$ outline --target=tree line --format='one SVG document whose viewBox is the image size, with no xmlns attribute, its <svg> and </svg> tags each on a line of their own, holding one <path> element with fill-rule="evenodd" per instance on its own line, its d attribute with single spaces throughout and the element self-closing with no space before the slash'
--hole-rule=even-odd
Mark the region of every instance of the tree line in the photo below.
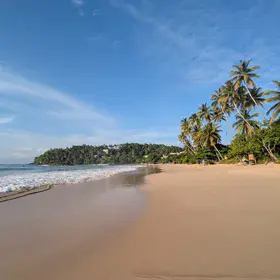
<svg viewBox="0 0 280 280">
<path fill-rule="evenodd" d="M 226 161 L 234 162 L 249 154 L 254 154 L 261 160 L 270 160 L 277 162 L 280 155 L 280 124 L 279 120 L 280 108 L 280 81 L 273 81 L 277 89 L 262 91 L 264 90 L 256 85 L 256 81 L 260 76 L 255 71 L 261 67 L 251 65 L 251 60 L 243 60 L 238 64 L 234 65 L 229 78 L 223 85 L 211 95 L 211 105 L 203 104 L 198 108 L 198 111 L 181 120 L 181 131 L 178 137 L 185 147 L 185 155 L 176 160 L 187 161 L 199 157 L 201 153 L 207 154 L 206 158 L 217 161 Z M 226 122 L 231 130 L 234 130 L 236 133 L 228 147 L 221 145 L 221 122 Z M 263 112 L 265 103 L 271 104 L 269 110 L 264 114 Z M 235 122 L 231 123 L 231 118 L 235 118 Z"/>
<path fill-rule="evenodd" d="M 160 144 L 149 144 L 127 143 L 124 144 L 116 145 L 112 145 L 90 146 L 91 145 L 74 146 L 67 148 L 51 149 L 34 159 L 34 164 L 61 165 L 92 164 L 117 164 L 152 163 L 157 163 L 163 158 L 173 153 L 178 153 L 182 152 L 182 147 L 168 146 Z"/>
</svg>

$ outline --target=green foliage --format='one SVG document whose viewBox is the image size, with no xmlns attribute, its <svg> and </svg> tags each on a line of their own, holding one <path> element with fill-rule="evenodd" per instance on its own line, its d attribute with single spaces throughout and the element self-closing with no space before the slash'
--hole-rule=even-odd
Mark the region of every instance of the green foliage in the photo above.
<svg viewBox="0 0 280 280">
<path fill-rule="evenodd" d="M 208 107 L 206 102 L 199 107 L 197 112 L 192 114 L 189 118 L 184 118 L 181 123 L 181 132 L 178 139 L 184 144 L 186 153 L 199 160 L 201 159 L 213 161 L 230 162 L 240 161 L 244 157 L 248 157 L 249 154 L 253 154 L 260 162 L 270 160 L 277 162 L 280 155 L 279 147 L 280 135 L 279 121 L 274 121 L 279 118 L 280 110 L 280 81 L 274 81 L 278 90 L 270 90 L 263 92 L 262 88 L 258 87 L 254 81 L 260 77 L 256 72 L 260 67 L 251 65 L 251 60 L 241 60 L 238 64 L 234 65 L 230 75 L 230 79 L 211 95 L 212 105 Z M 229 147 L 221 145 L 221 127 L 219 124 L 225 120 L 237 133 L 234 137 Z M 255 110 L 260 110 L 265 102 L 270 102 L 274 103 L 267 113 L 268 114 L 272 113 L 270 121 L 263 120 L 263 126 L 259 120 L 259 115 Z M 236 117 L 236 122 L 230 125 L 229 118 L 232 114 Z M 265 98 L 268 94 L 269 98 Z"/>
<path fill-rule="evenodd" d="M 261 128 L 262 129 L 257 129 L 253 135 L 237 134 L 234 139 L 231 143 L 229 147 L 230 149 L 227 156 L 229 159 L 233 159 L 240 160 L 244 157 L 248 157 L 248 154 L 253 154 L 260 161 L 266 161 L 270 160 L 277 161 L 276 158 L 280 156 L 280 124 L 276 122 L 271 125 L 272 126 Z"/>
<path fill-rule="evenodd" d="M 229 152 L 227 156 L 230 160 L 230 158 L 234 158 L 240 160 L 240 162 L 243 157 L 248 157 L 248 154 L 253 154 L 258 158 L 262 155 L 263 149 L 262 145 L 254 136 L 250 136 L 243 134 L 237 134 L 234 139 L 229 146 L 230 148 Z"/>
<path fill-rule="evenodd" d="M 33 161 L 38 164 L 70 165 L 77 164 L 98 164 L 102 163 L 115 164 L 146 163 L 196 163 L 203 160 L 209 163 L 216 161 L 225 162 L 236 162 L 253 153 L 259 162 L 264 162 L 270 159 L 277 163 L 280 156 L 280 81 L 274 81 L 278 90 L 270 90 L 263 92 L 262 88 L 258 87 L 254 81 L 260 76 L 255 72 L 261 67 L 251 65 L 251 60 L 244 60 L 233 66 L 229 79 L 211 96 L 212 103 L 209 107 L 206 102 L 200 106 L 197 112 L 191 114 L 189 118 L 182 118 L 178 139 L 184 146 L 184 153 L 181 153 L 182 149 L 174 146 L 169 147 L 164 145 L 127 143 L 120 145 L 89 146 L 85 145 L 62 149 L 51 149 Z M 237 133 L 228 147 L 221 144 L 221 124 L 225 120 Z M 263 107 L 264 102 L 273 102 L 267 114 L 272 114 L 269 122 L 264 119 L 262 126 L 259 121 L 259 114 L 255 111 Z M 229 121 L 234 114 L 236 122 L 231 125 Z"/>
<path fill-rule="evenodd" d="M 203 148 L 199 149 L 196 155 L 197 160 L 207 160 L 211 161 L 212 160 L 217 160 L 217 157 L 215 151 L 212 149 L 206 148 Z"/>
<path fill-rule="evenodd" d="M 34 159 L 34 163 L 38 164 L 61 165 L 90 164 L 121 164 L 144 163 L 158 163 L 162 157 L 171 153 L 178 153 L 182 151 L 182 148 L 174 146 L 169 146 L 154 144 L 148 144 L 126 143 L 127 144 L 116 145 L 88 146 L 90 145 L 75 146 L 63 149 L 52 149 L 45 152 L 45 153 Z"/>
</svg>

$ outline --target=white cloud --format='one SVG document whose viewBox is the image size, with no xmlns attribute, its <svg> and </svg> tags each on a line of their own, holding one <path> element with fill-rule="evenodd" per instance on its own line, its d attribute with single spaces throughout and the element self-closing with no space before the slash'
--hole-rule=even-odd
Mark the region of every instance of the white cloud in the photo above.
<svg viewBox="0 0 280 280">
<path fill-rule="evenodd" d="M 74 5 L 78 7 L 80 7 L 84 5 L 84 1 L 82 0 L 72 0 L 73 5 Z"/>
<path fill-rule="evenodd" d="M 142 24 L 134 28 L 135 33 L 134 35 L 139 41 L 138 45 L 145 55 L 149 56 L 154 60 L 158 60 L 159 67 L 162 71 L 175 73 L 189 83 L 223 83 L 227 78 L 233 64 L 237 62 L 241 59 L 248 58 L 244 53 L 249 51 L 250 57 L 253 57 L 261 51 L 265 58 L 263 65 L 267 64 L 267 60 L 273 65 L 274 58 L 279 51 L 279 47 L 275 46 L 271 47 L 263 39 L 263 42 L 254 43 L 256 36 L 253 36 L 252 26 L 250 29 L 251 22 L 254 22 L 254 18 L 260 18 L 265 15 L 256 15 L 263 2 L 259 1 L 253 7 L 242 6 L 237 8 L 233 14 L 231 9 L 227 9 L 225 4 L 223 12 L 217 12 L 217 2 L 209 6 L 209 1 L 200 1 L 192 0 L 176 2 L 172 1 L 165 2 L 165 5 L 157 5 L 155 2 L 147 0 L 138 1 L 120 0 L 110 0 L 111 5 L 133 18 Z M 240 18 L 240 23 L 236 24 L 236 18 Z M 259 56 L 258 61 L 264 61 Z M 237 28 L 241 24 L 243 28 Z M 236 47 L 237 42 L 240 46 Z"/>
<path fill-rule="evenodd" d="M 72 4 L 76 7 L 80 16 L 84 16 L 84 11 L 83 9 L 84 5 L 84 1 L 82 0 L 71 0 Z"/>
<path fill-rule="evenodd" d="M 147 143 L 162 143 L 175 145 L 179 143 L 173 140 L 177 132 L 176 129 L 164 128 L 160 129 L 150 129 L 145 131 L 139 130 L 122 130 L 114 129 L 110 130 L 104 129 L 97 129 L 88 134 L 72 134 L 60 136 L 52 134 L 37 133 L 20 130 L 7 130 L 0 132 L 1 145 L 0 148 L 0 163 L 25 163 L 32 162 L 35 156 L 37 156 L 43 153 L 50 148 L 62 148 L 69 147 L 73 145 L 79 145 L 86 144 L 90 145 L 113 144 L 119 144 L 128 142 Z"/>
<path fill-rule="evenodd" d="M 93 17 L 97 16 L 101 16 L 105 14 L 99 9 L 94 9 L 92 12 Z"/>
<path fill-rule="evenodd" d="M 61 148 L 74 145 L 89 144 L 97 145 L 106 144 L 117 144 L 125 142 L 136 142 L 171 143 L 177 133 L 177 129 L 164 128 L 140 130 L 118 129 L 116 120 L 109 115 L 96 110 L 84 102 L 75 98 L 68 93 L 63 92 L 51 87 L 24 77 L 11 71 L 4 70 L 0 68 L 0 109 L 16 114 L 17 120 L 13 125 L 13 129 L 9 128 L 9 124 L 13 119 L 12 115 L 0 117 L 0 123 L 7 123 L 4 128 L 0 130 L 0 162 L 6 163 L 11 162 L 31 162 L 34 157 L 51 148 Z"/>
<path fill-rule="evenodd" d="M 13 121 L 14 117 L 14 116 L 10 117 L 0 117 L 0 124 L 4 124 L 11 123 Z"/>
<path fill-rule="evenodd" d="M 30 101 L 37 105 L 32 107 L 35 111 L 37 106 L 44 107 L 46 112 L 47 113 L 58 118 L 73 120 L 78 120 L 82 119 L 107 123 L 111 123 L 114 121 L 112 117 L 102 114 L 85 103 L 80 101 L 68 94 L 51 87 L 25 78 L 20 75 L 10 71 L 4 70 L 0 68 L 0 95 L 5 96 L 6 99 L 0 101 L 0 106 L 10 109 L 15 108 L 22 112 L 27 111 L 29 106 L 24 102 L 18 102 L 14 97 Z"/>
</svg>

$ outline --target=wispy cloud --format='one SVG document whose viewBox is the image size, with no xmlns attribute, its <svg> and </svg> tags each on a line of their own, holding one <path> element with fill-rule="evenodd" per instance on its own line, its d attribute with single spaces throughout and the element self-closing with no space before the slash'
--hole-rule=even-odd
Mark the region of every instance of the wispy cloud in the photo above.
<svg viewBox="0 0 280 280">
<path fill-rule="evenodd" d="M 0 131 L 1 144 L 0 149 L 0 162 L 4 163 L 15 162 L 31 162 L 35 156 L 39 155 L 51 148 L 60 148 L 69 147 L 73 145 L 78 145 L 87 144 L 91 145 L 112 144 L 119 144 L 127 142 L 152 143 L 179 144 L 173 140 L 175 132 L 174 129 L 149 129 L 145 131 L 143 130 L 126 130 L 114 129 L 108 130 L 99 128 L 88 134 L 71 134 L 60 136 L 53 134 L 38 133 L 21 130 L 8 130 Z"/>
<path fill-rule="evenodd" d="M 223 82 L 228 78 L 228 74 L 233 64 L 241 59 L 248 58 L 244 53 L 247 52 L 252 56 L 260 50 L 270 50 L 269 52 L 265 52 L 272 62 L 275 51 L 271 53 L 271 48 L 264 41 L 255 44 L 252 29 L 250 29 L 250 18 L 254 19 L 263 1 L 259 1 L 252 7 L 238 7 L 233 14 L 231 9 L 227 9 L 226 5 L 219 5 L 219 9 L 223 6 L 224 10 L 217 13 L 218 0 L 210 5 L 208 1 L 201 1 L 187 0 L 165 2 L 165 5 L 159 6 L 155 2 L 147 0 L 140 1 L 118 0 L 110 0 L 111 5 L 133 18 L 142 25 L 138 29 L 139 45 L 145 54 L 158 59 L 160 69 L 174 72 L 188 82 L 195 83 L 214 83 Z M 242 29 L 236 21 L 236 18 L 240 18 Z M 143 26 L 146 26 L 146 32 L 143 32 Z M 257 16 L 261 18 L 261 14 Z M 237 42 L 235 38 L 239 38 Z"/>
<path fill-rule="evenodd" d="M 100 16 L 104 15 L 104 13 L 99 9 L 94 9 L 92 12 L 93 17 Z"/>
<path fill-rule="evenodd" d="M 25 77 L 2 67 L 0 70 L 0 109 L 11 113 L 0 116 L 0 124 L 7 124 L 1 127 L 0 134 L 1 143 L 0 150 L 0 162 L 30 162 L 36 156 L 50 148 L 63 147 L 82 144 L 90 144 L 94 145 L 107 144 L 115 144 L 126 142 L 157 142 L 169 143 L 176 134 L 173 129 L 160 128 L 156 129 L 149 128 L 145 130 L 120 129 L 115 118 L 107 114 L 102 113 L 91 106 L 67 93 L 61 91 L 52 87 Z M 17 122 L 11 123 L 15 114 L 17 118 Z"/>
<path fill-rule="evenodd" d="M 11 123 L 13 121 L 14 117 L 15 116 L 7 117 L 1 117 L 0 115 L 0 124 L 4 124 Z"/>
<path fill-rule="evenodd" d="M 72 4 L 76 7 L 78 11 L 80 16 L 84 16 L 84 9 L 83 11 L 84 4 L 84 0 L 71 0 Z"/>
<path fill-rule="evenodd" d="M 26 100 L 31 98 L 33 103 L 36 102 L 45 107 L 45 112 L 57 117 L 71 120 L 76 119 L 84 119 L 107 122 L 111 122 L 114 120 L 109 116 L 100 113 L 87 104 L 76 99 L 69 94 L 63 92 L 49 86 L 27 79 L 16 73 L 9 71 L 0 68 L 0 95 L 6 96 L 7 100 L 3 102 L 0 102 L 0 106 L 6 106 L 9 110 L 13 106 L 9 106 L 9 100 L 12 103 L 16 103 L 12 96 L 16 96 Z M 42 104 L 43 100 L 47 101 Z M 23 109 L 25 103 L 23 101 Z"/>
</svg>

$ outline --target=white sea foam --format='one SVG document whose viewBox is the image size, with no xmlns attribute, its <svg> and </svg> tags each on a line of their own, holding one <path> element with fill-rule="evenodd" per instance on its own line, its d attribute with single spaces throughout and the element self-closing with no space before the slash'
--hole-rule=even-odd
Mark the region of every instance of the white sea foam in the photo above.
<svg viewBox="0 0 280 280">
<path fill-rule="evenodd" d="M 5 192 L 18 190 L 24 188 L 35 188 L 43 185 L 50 184 L 70 184 L 90 181 L 92 180 L 96 180 L 112 176 L 113 175 L 124 172 L 133 171 L 137 169 L 137 166 L 109 166 L 111 167 L 78 170 L 60 171 L 56 171 L 37 173 L 30 173 L 16 174 L 0 177 L 0 192 Z"/>
</svg>

